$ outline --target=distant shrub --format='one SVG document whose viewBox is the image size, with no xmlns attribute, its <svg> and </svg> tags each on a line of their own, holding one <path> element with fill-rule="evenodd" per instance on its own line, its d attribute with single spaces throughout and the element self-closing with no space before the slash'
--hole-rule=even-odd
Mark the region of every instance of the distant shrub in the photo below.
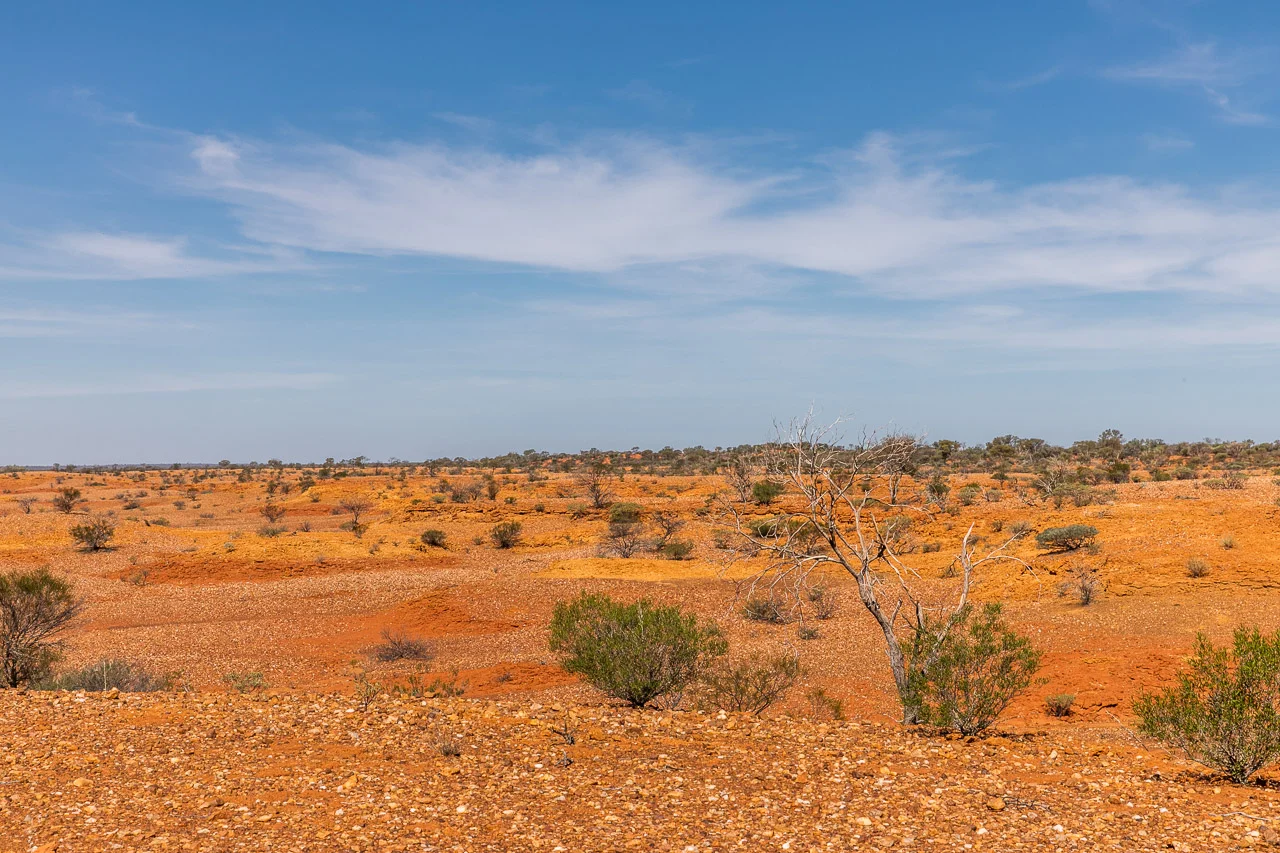
<svg viewBox="0 0 1280 853">
<path fill-rule="evenodd" d="M 75 597 L 71 583 L 59 578 L 43 568 L 29 571 L 15 570 L 0 575 L 0 687 L 14 687 L 46 678 L 59 656 L 60 646 L 55 637 L 72 622 L 82 609 L 82 602 Z"/>
<path fill-rule="evenodd" d="M 1196 479 L 1197 475 L 1195 470 L 1185 465 L 1174 470 L 1173 477 L 1178 480 L 1192 480 Z"/>
<path fill-rule="evenodd" d="M 1193 655 L 1173 686 L 1158 693 L 1143 693 L 1134 704 L 1139 732 L 1182 751 L 1188 758 L 1227 774 L 1233 781 L 1243 784 L 1259 770 L 1280 758 L 1280 632 L 1263 636 L 1257 627 L 1237 627 L 1231 648 L 1216 648 L 1204 633 L 1197 636 Z"/>
<path fill-rule="evenodd" d="M 258 529 L 258 534 L 265 538 L 274 538 L 279 536 L 286 532 L 286 528 L 282 526 L 264 525 Z"/>
<path fill-rule="evenodd" d="M 99 551 L 106 548 L 115 533 L 115 527 L 107 517 L 98 515 L 90 518 L 81 524 L 74 525 L 69 529 L 69 533 L 73 540 L 89 551 Z"/>
<path fill-rule="evenodd" d="M 990 603 L 979 609 L 967 605 L 951 620 L 941 625 L 926 625 L 915 633 L 909 651 L 911 677 L 908 698 L 916 707 L 921 722 L 955 730 L 966 735 L 977 734 L 989 727 L 1018 694 L 1028 687 L 1039 667 L 1040 655 L 1028 639 L 1018 634 L 1005 623 L 1000 604 Z"/>
<path fill-rule="evenodd" d="M 1080 567 L 1073 571 L 1071 577 L 1060 584 L 1058 589 L 1059 595 L 1065 597 L 1074 596 L 1081 606 L 1089 606 L 1101 591 L 1101 583 L 1095 571 L 1086 567 Z"/>
<path fill-rule="evenodd" d="M 1231 550 L 1235 548 L 1237 543 L 1233 535 L 1226 535 L 1220 541 L 1221 547 L 1225 550 Z"/>
<path fill-rule="evenodd" d="M 1075 524 L 1062 527 L 1049 528 L 1037 534 L 1036 541 L 1038 545 L 1052 551 L 1068 551 L 1075 550 L 1092 543 L 1098 532 L 1096 528 L 1089 525 Z"/>
<path fill-rule="evenodd" d="M 812 606 L 813 614 L 816 619 L 825 621 L 834 618 L 838 610 L 838 597 L 835 591 L 823 584 L 817 584 L 807 589 L 807 597 Z"/>
<path fill-rule="evenodd" d="M 589 514 L 589 509 L 586 504 L 579 502 L 574 502 L 567 505 L 566 509 L 571 519 L 577 520 L 585 517 Z"/>
<path fill-rule="evenodd" d="M 694 549 L 694 545 L 691 541 L 676 539 L 671 539 L 661 546 L 659 553 L 664 558 L 670 560 L 685 560 L 691 555 Z"/>
<path fill-rule="evenodd" d="M 779 601 L 771 597 L 753 597 L 748 599 L 744 606 L 743 614 L 748 620 L 773 624 L 783 624 L 790 621 L 790 617 L 784 609 Z"/>
<path fill-rule="evenodd" d="M 921 545 L 921 553 L 936 553 L 941 551 L 941 544 L 937 542 L 926 542 Z"/>
<path fill-rule="evenodd" d="M 753 484 L 751 492 L 753 500 L 762 505 L 770 505 L 786 490 L 782 483 L 770 480 L 763 480 Z"/>
<path fill-rule="evenodd" d="M 381 642 L 372 648 L 371 654 L 376 660 L 389 663 L 403 660 L 422 661 L 431 661 L 434 657 L 434 653 L 425 639 L 409 635 L 400 630 L 384 629 L 381 635 Z"/>
<path fill-rule="evenodd" d="M 522 523 L 515 521 L 508 521 L 496 525 L 490 529 L 490 538 L 496 547 L 502 549 L 509 549 L 518 544 L 522 537 Z"/>
<path fill-rule="evenodd" d="M 1209 565 L 1205 560 L 1198 558 L 1190 558 L 1187 562 L 1186 566 L 1188 578 L 1204 578 L 1209 572 Z"/>
<path fill-rule="evenodd" d="M 994 519 L 990 521 L 990 528 L 992 531 L 997 533 L 1002 531 L 1005 523 L 1003 519 Z"/>
<path fill-rule="evenodd" d="M 1003 497 L 1003 492 L 998 489 L 988 489 L 984 494 L 984 499 L 989 503 L 994 503 L 1002 501 Z"/>
<path fill-rule="evenodd" d="M 784 653 L 772 658 L 755 657 L 734 663 L 725 663 L 710 667 L 702 678 L 700 703 L 709 709 L 758 715 L 785 697 L 801 675 L 801 668 L 798 657 L 793 654 Z"/>
<path fill-rule="evenodd" d="M 56 494 L 52 500 L 52 505 L 59 511 L 65 513 L 69 513 L 73 512 L 77 505 L 83 501 L 82 494 L 79 489 L 71 487 L 64 487 Z"/>
<path fill-rule="evenodd" d="M 268 502 L 261 507 L 259 511 L 267 521 L 269 525 L 275 525 L 278 521 L 284 517 L 287 511 L 283 506 Z"/>
<path fill-rule="evenodd" d="M 223 682 L 233 689 L 240 693 L 246 693 L 267 688 L 268 684 L 263 673 L 256 672 L 233 672 L 223 675 Z"/>
<path fill-rule="evenodd" d="M 546 512 L 546 508 L 545 504 L 541 502 L 536 502 L 533 507 L 533 511 L 537 513 L 542 513 Z"/>
<path fill-rule="evenodd" d="M 844 720 L 844 706 L 842 700 L 829 696 L 822 687 L 812 687 L 805 696 L 809 703 L 811 711 L 815 717 L 822 719 Z"/>
<path fill-rule="evenodd" d="M 1015 521 L 1010 526 L 1010 534 L 1015 537 L 1022 538 L 1029 534 L 1033 529 L 1032 525 L 1026 521 Z"/>
<path fill-rule="evenodd" d="M 1151 480 L 1157 482 L 1166 482 L 1172 480 L 1173 476 L 1168 472 L 1161 469 L 1156 469 L 1151 472 Z"/>
<path fill-rule="evenodd" d="M 446 548 L 447 536 L 444 531 L 437 529 L 428 529 L 423 531 L 420 537 L 420 541 L 425 545 L 431 547 Z"/>
<path fill-rule="evenodd" d="M 1071 715 L 1075 699 L 1075 694 L 1057 694 L 1046 697 L 1044 705 L 1046 713 L 1050 716 L 1061 718 Z"/>
<path fill-rule="evenodd" d="M 113 690 L 132 693 L 164 691 L 173 687 L 174 676 L 158 676 L 137 665 L 125 660 L 105 658 L 83 668 L 67 672 L 32 685 L 35 689 L 98 692 Z"/>
<path fill-rule="evenodd" d="M 623 502 L 610 505 L 608 519 L 611 524 L 634 524 L 640 522 L 643 510 L 641 506 L 635 503 Z"/>
<path fill-rule="evenodd" d="M 700 621 L 697 615 L 644 599 L 631 604 L 620 603 L 605 595 L 584 593 L 572 601 L 562 601 L 556 604 L 550 627 L 550 649 L 561 656 L 563 669 L 580 675 L 605 694 L 641 709 L 662 698 L 679 694 L 694 683 L 728 647 L 721 631 L 714 623 Z"/>
</svg>

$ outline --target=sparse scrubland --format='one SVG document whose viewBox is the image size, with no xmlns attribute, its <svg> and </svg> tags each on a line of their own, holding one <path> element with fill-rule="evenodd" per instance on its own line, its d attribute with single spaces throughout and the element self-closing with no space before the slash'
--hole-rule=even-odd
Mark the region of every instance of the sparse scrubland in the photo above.
<svg viewBox="0 0 1280 853">
<path fill-rule="evenodd" d="M 804 421 L 769 444 L 731 448 L 547 454 L 384 463 L 361 459 L 137 468 L 5 469 L 0 475 L 0 718 L 8 742 L 0 763 L 0 850 L 207 849 L 583 850 L 662 849 L 1231 849 L 1280 843 L 1280 592 L 1280 443 L 1128 441 L 1113 431 L 1066 448 L 1008 435 L 978 447 L 892 435 L 850 441 Z"/>
</svg>

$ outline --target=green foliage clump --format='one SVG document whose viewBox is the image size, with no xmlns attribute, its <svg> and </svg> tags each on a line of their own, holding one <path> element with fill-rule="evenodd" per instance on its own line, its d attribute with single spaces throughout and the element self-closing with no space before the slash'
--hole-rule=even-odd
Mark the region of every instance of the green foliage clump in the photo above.
<svg viewBox="0 0 1280 853">
<path fill-rule="evenodd" d="M 641 521 L 642 507 L 635 503 L 623 502 L 614 504 L 610 507 L 608 519 L 611 524 L 635 524 Z"/>
<path fill-rule="evenodd" d="M 496 547 L 503 549 L 513 548 L 522 539 L 522 523 L 514 521 L 509 521 L 495 525 L 490 531 L 490 537 Z"/>
<path fill-rule="evenodd" d="M 783 698 L 800 677 L 802 670 L 797 655 L 784 653 L 772 658 L 755 657 L 734 663 L 728 663 L 710 668 L 702 680 L 702 704 L 707 708 L 758 715 Z"/>
<path fill-rule="evenodd" d="M 16 570 L 0 575 L 0 687 L 14 687 L 46 678 L 59 656 L 60 643 L 53 638 L 80 613 L 83 604 L 75 596 L 70 582 L 56 577 L 45 568 L 29 571 Z"/>
<path fill-rule="evenodd" d="M 913 705 L 918 722 L 955 730 L 966 735 L 978 734 L 990 726 L 1017 695 L 1031 684 L 1040 663 L 1040 653 L 1027 638 L 1014 631 L 1003 619 L 1001 605 L 989 602 L 979 610 L 968 604 L 940 626 L 925 625 L 915 633 L 908 651 L 911 676 L 906 701 Z"/>
<path fill-rule="evenodd" d="M 769 505 L 780 496 L 785 490 L 784 484 L 769 480 L 762 480 L 753 484 L 752 489 L 752 497 L 758 504 L 765 505 Z"/>
<path fill-rule="evenodd" d="M 97 692 L 113 690 L 130 693 L 157 692 L 173 688 L 175 676 L 157 676 L 144 668 L 125 660 L 105 658 L 83 668 L 63 673 L 55 677 L 45 679 L 33 685 L 34 689 Z"/>
<path fill-rule="evenodd" d="M 98 551 L 107 547 L 115 532 L 115 528 L 109 519 L 104 516 L 95 516 L 80 524 L 74 525 L 69 529 L 69 533 L 73 539 L 87 550 L 92 551 Z"/>
<path fill-rule="evenodd" d="M 423 531 L 420 537 L 421 542 L 425 545 L 431 547 L 446 548 L 447 537 L 444 531 L 437 529 L 428 529 Z"/>
<path fill-rule="evenodd" d="M 727 644 L 719 627 L 679 608 L 661 605 L 645 599 L 629 604 L 615 601 L 607 595 L 582 593 L 576 600 L 557 602 L 550 625 L 550 649 L 561 656 L 564 670 L 581 675 L 599 691 L 641 709 L 663 698 L 677 696 L 699 679 L 713 661 L 727 652 Z"/>
<path fill-rule="evenodd" d="M 1231 648 L 1216 648 L 1204 633 L 1197 636 L 1193 655 L 1173 686 L 1159 693 L 1144 693 L 1134 703 L 1141 733 L 1182 751 L 1188 758 L 1224 773 L 1237 783 L 1244 783 L 1255 773 L 1280 757 L 1280 631 L 1264 636 L 1257 627 L 1241 627 L 1236 630 Z"/>
<path fill-rule="evenodd" d="M 1044 548 L 1054 551 L 1072 551 L 1092 543 L 1098 532 L 1094 526 L 1079 524 L 1074 524 L 1061 527 L 1049 528 L 1037 534 L 1036 539 L 1037 544 Z"/>
</svg>

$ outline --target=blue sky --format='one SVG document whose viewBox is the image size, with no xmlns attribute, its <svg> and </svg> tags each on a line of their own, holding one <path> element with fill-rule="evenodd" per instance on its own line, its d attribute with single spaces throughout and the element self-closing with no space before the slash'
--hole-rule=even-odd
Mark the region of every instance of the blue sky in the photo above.
<svg viewBox="0 0 1280 853">
<path fill-rule="evenodd" d="M 972 442 L 1009 432 L 1067 442 L 1113 427 L 1137 436 L 1276 438 L 1280 283 L 1280 40 L 1280 7 L 1262 2 L 1051 2 L 630 4 L 42 3 L 6 10 L 0 52 L 0 463 L 476 455 L 523 449 L 733 444 L 767 438 L 773 422 L 807 410 Z"/>
</svg>

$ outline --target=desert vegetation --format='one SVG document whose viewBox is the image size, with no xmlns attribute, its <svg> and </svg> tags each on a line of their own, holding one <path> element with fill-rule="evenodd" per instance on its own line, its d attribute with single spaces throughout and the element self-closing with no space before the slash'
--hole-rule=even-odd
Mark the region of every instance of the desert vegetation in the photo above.
<svg viewBox="0 0 1280 853">
<path fill-rule="evenodd" d="M 0 480 L 4 685 L 5 719 L 43 720 L 60 696 L 125 697 L 163 714 L 171 702 L 267 703 L 305 722 L 304 751 L 329 730 L 304 709 L 340 701 L 368 732 L 418 719 L 423 762 L 460 770 L 440 777 L 464 792 L 469 767 L 517 747 L 528 773 L 595 774 L 622 730 L 682 731 L 654 749 L 682 766 L 684 784 L 711 772 L 689 745 L 715 729 L 746 763 L 765 761 L 770 743 L 864 743 L 881 756 L 866 759 L 898 773 L 899 759 L 964 774 L 966 749 L 1007 770 L 1003 789 L 968 781 L 1005 804 L 1001 813 L 977 802 L 983 816 L 1076 806 L 1058 789 L 1107 798 L 1119 783 L 1092 790 L 1094 754 L 1138 777 L 1232 791 L 1276 773 L 1273 606 L 1269 583 L 1280 557 L 1266 534 L 1280 494 L 1280 445 L 1131 441 L 1113 432 L 1066 448 L 1007 435 L 978 446 L 832 429 L 802 420 L 767 443 L 746 447 L 510 454 L 486 459 L 232 463 L 194 467 L 9 469 Z M 538 744 L 491 729 L 493 718 L 540 719 Z M 1018 770 L 1022 763 L 1074 769 L 1048 787 Z M 1268 816 L 1265 789 L 1250 787 L 1253 802 L 1237 810 Z M 1223 612 L 1260 627 L 1233 637 Z M 355 774 L 354 797 L 372 764 L 333 780 L 333 792 Z M 198 737 L 197 761 L 216 761 Z M 739 793 L 741 780 L 708 780 Z M 785 763 L 792 780 L 807 758 Z M 228 721 L 200 723 L 222 736 Z"/>
</svg>

